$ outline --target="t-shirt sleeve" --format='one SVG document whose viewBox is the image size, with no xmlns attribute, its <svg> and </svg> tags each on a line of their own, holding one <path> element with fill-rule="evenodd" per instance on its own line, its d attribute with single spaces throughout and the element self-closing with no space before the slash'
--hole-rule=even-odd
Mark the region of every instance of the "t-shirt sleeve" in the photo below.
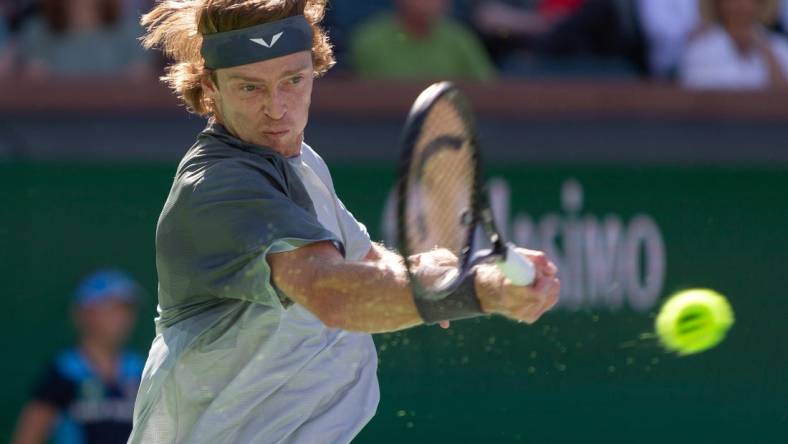
<svg viewBox="0 0 788 444">
<path fill-rule="evenodd" d="M 337 211 L 341 229 L 344 236 L 346 251 L 349 253 L 347 259 L 358 261 L 364 259 L 372 246 L 371 240 L 365 225 L 359 222 L 345 206 L 339 198 L 337 198 Z"/>
<path fill-rule="evenodd" d="M 334 200 L 339 225 L 344 243 L 346 255 L 346 259 L 353 261 L 363 260 L 367 255 L 372 245 L 368 232 L 364 224 L 360 223 L 346 207 L 337 195 L 330 172 L 325 162 L 320 155 L 309 147 L 301 152 L 307 163 L 314 171 L 330 192 Z"/>
<path fill-rule="evenodd" d="M 59 371 L 54 363 L 51 363 L 45 370 L 37 382 L 32 391 L 31 399 L 52 406 L 60 410 L 65 410 L 74 399 L 75 395 L 75 389 L 74 384 Z"/>
<path fill-rule="evenodd" d="M 197 178 L 195 184 L 186 188 L 179 199 L 181 208 L 166 215 L 157 237 L 160 278 L 166 273 L 165 286 L 188 290 L 178 292 L 188 297 L 233 298 L 277 307 L 278 294 L 271 284 L 270 270 L 266 258 L 268 254 L 292 250 L 317 241 L 332 241 L 342 250 L 341 242 L 319 223 L 314 213 L 297 204 L 285 194 L 285 181 L 275 168 L 259 168 L 232 161 L 225 161 L 212 165 Z M 172 300 L 176 304 L 190 301 Z"/>
</svg>

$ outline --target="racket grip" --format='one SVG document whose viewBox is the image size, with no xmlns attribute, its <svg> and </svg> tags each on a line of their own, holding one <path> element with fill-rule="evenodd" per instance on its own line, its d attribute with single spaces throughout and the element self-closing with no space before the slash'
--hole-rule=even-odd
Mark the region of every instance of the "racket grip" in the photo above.
<svg viewBox="0 0 788 444">
<path fill-rule="evenodd" d="M 533 283 L 535 276 L 535 269 L 532 262 L 515 251 L 513 244 L 507 244 L 507 249 L 505 258 L 497 263 L 499 268 L 506 278 L 508 278 L 514 285 L 521 286 L 527 286 Z"/>
</svg>

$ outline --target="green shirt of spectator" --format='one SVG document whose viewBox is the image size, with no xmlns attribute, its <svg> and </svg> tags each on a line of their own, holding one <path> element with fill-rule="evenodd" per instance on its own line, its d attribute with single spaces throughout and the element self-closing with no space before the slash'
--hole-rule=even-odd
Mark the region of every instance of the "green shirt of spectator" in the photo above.
<svg viewBox="0 0 788 444">
<path fill-rule="evenodd" d="M 351 54 L 354 70 L 360 76 L 366 78 L 451 78 L 489 80 L 495 76 L 494 66 L 477 37 L 460 23 L 445 17 L 438 18 L 423 36 L 416 36 L 405 31 L 402 21 L 396 14 L 384 14 L 362 25 L 351 37 Z"/>
</svg>

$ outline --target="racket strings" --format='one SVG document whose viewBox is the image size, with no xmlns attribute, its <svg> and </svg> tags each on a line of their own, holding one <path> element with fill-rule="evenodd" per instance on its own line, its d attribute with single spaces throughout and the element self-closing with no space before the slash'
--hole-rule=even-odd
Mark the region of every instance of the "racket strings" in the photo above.
<svg viewBox="0 0 788 444">
<path fill-rule="evenodd" d="M 444 97 L 435 103 L 425 118 L 421 131 L 416 140 L 408 178 L 408 205 L 406 210 L 407 240 L 411 252 L 422 252 L 444 247 L 459 256 L 467 244 L 471 224 L 476 165 L 466 122 L 450 97 Z"/>
</svg>

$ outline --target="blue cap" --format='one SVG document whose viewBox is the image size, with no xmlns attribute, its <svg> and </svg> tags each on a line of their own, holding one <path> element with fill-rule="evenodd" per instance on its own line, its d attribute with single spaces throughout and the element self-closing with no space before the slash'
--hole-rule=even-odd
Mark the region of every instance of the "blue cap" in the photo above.
<svg viewBox="0 0 788 444">
<path fill-rule="evenodd" d="M 79 306 L 84 306 L 100 302 L 111 300 L 118 300 L 131 303 L 136 302 L 141 288 L 129 275 L 119 270 L 109 269 L 100 270 L 88 276 L 82 280 L 75 291 L 74 296 L 75 303 Z"/>
</svg>

